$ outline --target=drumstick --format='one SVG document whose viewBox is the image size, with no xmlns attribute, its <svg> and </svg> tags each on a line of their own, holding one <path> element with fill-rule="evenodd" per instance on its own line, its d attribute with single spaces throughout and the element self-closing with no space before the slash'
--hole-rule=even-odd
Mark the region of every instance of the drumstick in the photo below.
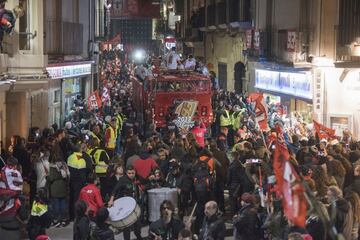
<svg viewBox="0 0 360 240">
<path fill-rule="evenodd" d="M 198 203 L 196 202 L 189 217 L 188 222 L 189 223 L 191 223 L 191 220 L 193 216 L 196 209 Z"/>
</svg>

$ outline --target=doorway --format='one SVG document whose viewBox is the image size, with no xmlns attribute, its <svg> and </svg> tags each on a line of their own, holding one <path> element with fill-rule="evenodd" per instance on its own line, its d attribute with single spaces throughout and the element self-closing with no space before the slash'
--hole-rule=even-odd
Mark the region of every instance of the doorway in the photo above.
<svg viewBox="0 0 360 240">
<path fill-rule="evenodd" d="M 218 71 L 219 85 L 220 89 L 227 90 L 227 64 L 225 63 L 220 63 L 222 62 L 218 63 Z"/>
<path fill-rule="evenodd" d="M 245 65 L 241 62 L 237 62 L 234 66 L 234 88 L 237 94 L 238 93 L 242 93 L 244 89 L 243 88 L 243 80 L 245 77 Z"/>
</svg>

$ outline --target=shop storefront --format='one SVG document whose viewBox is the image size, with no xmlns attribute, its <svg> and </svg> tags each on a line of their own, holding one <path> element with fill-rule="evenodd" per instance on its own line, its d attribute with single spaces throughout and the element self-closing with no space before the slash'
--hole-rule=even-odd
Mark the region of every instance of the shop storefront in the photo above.
<svg viewBox="0 0 360 240">
<path fill-rule="evenodd" d="M 83 62 L 79 63 L 63 64 L 59 65 L 59 64 L 50 65 L 46 68 L 51 78 L 50 87 L 49 107 L 50 111 L 49 124 L 57 123 L 60 127 L 64 120 L 68 117 L 71 110 L 74 106 L 75 101 L 79 98 L 79 99 L 83 99 L 87 97 L 91 91 L 92 86 L 92 62 Z"/>
<path fill-rule="evenodd" d="M 314 69 L 314 118 L 329 127 L 335 129 L 337 136 L 342 136 L 343 130 L 348 129 L 351 131 L 355 139 L 360 139 L 360 68 L 352 68 L 328 66 L 327 67 L 319 66 Z"/>
<path fill-rule="evenodd" d="M 255 89 L 264 93 L 266 102 L 270 105 L 282 105 L 283 114 L 289 116 L 295 112 L 301 115 L 302 119 L 307 122 L 311 122 L 312 118 L 312 101 L 313 97 L 312 88 L 312 75 L 310 71 L 281 71 L 269 69 L 255 69 Z"/>
</svg>

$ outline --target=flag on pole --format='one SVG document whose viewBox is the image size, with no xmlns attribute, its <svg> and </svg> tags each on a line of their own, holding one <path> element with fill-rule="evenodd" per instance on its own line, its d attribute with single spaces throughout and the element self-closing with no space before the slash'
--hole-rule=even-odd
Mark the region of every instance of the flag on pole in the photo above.
<svg viewBox="0 0 360 240">
<path fill-rule="evenodd" d="M 331 139 L 336 138 L 335 131 L 336 130 L 327 127 L 314 120 L 313 121 L 313 122 L 316 133 L 320 139 Z"/>
<path fill-rule="evenodd" d="M 268 124 L 268 110 L 265 102 L 264 101 L 263 93 L 251 93 L 248 98 L 253 110 L 254 111 L 257 122 L 261 130 L 267 130 L 269 129 Z"/>
<path fill-rule="evenodd" d="M 275 175 L 276 179 L 276 187 L 279 193 L 282 198 L 282 204 L 285 216 L 296 226 L 304 228 L 306 219 L 307 209 L 307 203 L 306 199 L 304 195 L 305 189 L 302 183 L 300 178 L 290 161 L 290 156 L 286 144 L 282 130 L 279 125 L 276 126 L 277 136 L 278 136 L 275 145 L 273 165 Z"/>
<path fill-rule="evenodd" d="M 102 102 L 99 95 L 98 91 L 94 91 L 88 98 L 88 107 L 89 111 L 100 109 L 102 105 Z"/>
</svg>

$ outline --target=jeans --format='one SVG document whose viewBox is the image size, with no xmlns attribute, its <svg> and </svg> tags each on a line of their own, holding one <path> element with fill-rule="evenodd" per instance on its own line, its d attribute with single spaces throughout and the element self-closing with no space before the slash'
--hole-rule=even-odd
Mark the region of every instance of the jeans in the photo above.
<svg viewBox="0 0 360 240">
<path fill-rule="evenodd" d="M 121 132 L 121 130 L 116 140 L 116 145 L 115 154 L 118 156 L 120 156 L 122 152 L 121 145 L 121 135 L 120 137 Z"/>
<path fill-rule="evenodd" d="M 51 206 L 53 214 L 53 218 L 58 221 L 65 220 L 66 216 L 67 206 L 66 202 L 66 198 L 52 198 L 51 201 Z"/>
</svg>

